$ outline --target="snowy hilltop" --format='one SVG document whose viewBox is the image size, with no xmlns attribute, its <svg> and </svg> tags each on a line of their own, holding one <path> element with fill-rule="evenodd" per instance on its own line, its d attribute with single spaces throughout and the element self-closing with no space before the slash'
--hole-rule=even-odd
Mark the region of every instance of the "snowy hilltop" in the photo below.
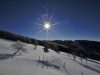
<svg viewBox="0 0 100 75">
<path fill-rule="evenodd" d="M 27 51 L 26 53 L 20 52 L 20 56 L 19 54 L 13 55 L 15 56 L 11 55 L 17 50 L 11 47 L 11 45 L 16 42 L 15 41 L 11 41 L 2 39 L 0 39 L 0 75 L 100 75 L 100 62 L 98 61 L 93 60 L 89 59 L 87 59 L 87 65 L 86 63 L 86 59 L 83 59 L 81 63 L 80 57 L 76 57 L 75 62 L 73 56 L 73 55 L 62 52 L 58 53 L 50 49 L 49 48 L 49 52 L 44 52 L 44 47 L 42 46 L 37 46 L 36 50 L 35 48 L 34 50 L 34 45 L 30 44 L 28 44 L 26 45 Z"/>
</svg>

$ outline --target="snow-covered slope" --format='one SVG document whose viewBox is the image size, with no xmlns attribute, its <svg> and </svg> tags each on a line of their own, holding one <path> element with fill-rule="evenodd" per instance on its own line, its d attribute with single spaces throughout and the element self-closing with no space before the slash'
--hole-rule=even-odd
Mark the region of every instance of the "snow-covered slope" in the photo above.
<svg viewBox="0 0 100 75">
<path fill-rule="evenodd" d="M 60 52 L 60 54 L 59 54 L 52 50 L 49 51 L 51 52 L 45 53 L 44 51 L 44 47 L 40 46 L 38 46 L 36 50 L 34 50 L 34 46 L 30 44 L 27 45 L 28 50 L 27 54 L 24 53 L 20 56 L 11 57 L 11 54 L 15 52 L 16 50 L 15 51 L 12 47 L 11 49 L 11 44 L 15 42 L 11 41 L 0 39 L 0 75 L 82 75 L 82 71 L 83 73 L 83 75 L 100 75 L 100 65 L 99 60 L 97 63 L 96 61 L 94 62 L 89 60 L 86 66 L 86 62 L 84 59 L 82 64 L 78 56 L 76 59 L 76 61 L 73 61 L 73 58 L 71 54 L 68 59 L 67 53 Z M 65 68 L 63 68 L 64 64 L 65 61 Z M 43 55 L 44 57 L 44 62 L 43 59 Z"/>
</svg>

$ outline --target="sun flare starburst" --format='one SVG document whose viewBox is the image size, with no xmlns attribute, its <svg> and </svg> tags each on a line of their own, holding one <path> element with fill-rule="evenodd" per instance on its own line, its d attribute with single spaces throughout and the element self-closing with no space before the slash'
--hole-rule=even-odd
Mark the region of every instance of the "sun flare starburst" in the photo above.
<svg viewBox="0 0 100 75">
<path fill-rule="evenodd" d="M 48 41 L 48 34 L 52 33 L 53 31 L 55 34 L 54 27 L 56 25 L 60 23 L 55 23 L 53 19 L 52 20 L 53 15 L 52 14 L 49 18 L 48 14 L 44 14 L 46 15 L 40 15 L 41 17 L 40 21 L 38 23 L 34 23 L 41 26 L 38 26 L 43 28 L 38 32 L 36 36 L 40 34 L 41 32 L 46 31 L 47 39 Z"/>
</svg>

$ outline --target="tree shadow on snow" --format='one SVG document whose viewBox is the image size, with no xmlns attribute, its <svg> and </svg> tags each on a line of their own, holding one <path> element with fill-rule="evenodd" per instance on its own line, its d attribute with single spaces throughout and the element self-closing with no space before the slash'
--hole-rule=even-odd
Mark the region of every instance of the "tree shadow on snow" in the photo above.
<svg viewBox="0 0 100 75">
<path fill-rule="evenodd" d="M 88 69 L 98 73 L 100 74 L 100 70 L 99 70 L 88 65 L 85 65 L 76 61 L 78 63 L 82 66 Z"/>
<path fill-rule="evenodd" d="M 52 61 L 53 63 L 51 63 L 47 61 L 35 60 L 38 62 L 37 66 L 39 66 L 39 64 L 42 64 L 42 68 L 44 68 L 45 65 L 48 70 L 48 67 L 51 67 L 58 70 L 59 69 L 60 69 L 62 68 L 57 65 L 53 64 L 54 62 L 56 61 Z M 70 75 L 70 74 L 65 67 L 64 69 L 67 73 L 69 75 Z M 62 67 L 63 67 L 63 66 L 62 65 Z"/>
<path fill-rule="evenodd" d="M 42 60 L 38 61 L 40 60 L 35 60 L 38 62 L 37 66 L 39 66 L 39 64 L 42 64 L 42 67 L 43 69 L 45 65 L 48 70 L 48 67 L 53 67 L 51 68 L 59 69 L 60 67 L 47 61 L 40 61 Z"/>
<path fill-rule="evenodd" d="M 100 63 L 93 60 L 88 59 L 88 61 L 93 62 L 97 64 L 100 64 Z"/>
<path fill-rule="evenodd" d="M 69 75 L 70 75 L 68 71 L 66 71 L 68 70 L 64 68 L 65 70 L 68 74 Z"/>
<path fill-rule="evenodd" d="M 15 57 L 14 56 L 13 54 L 0 54 L 0 61 L 5 60 L 11 58 Z"/>
</svg>

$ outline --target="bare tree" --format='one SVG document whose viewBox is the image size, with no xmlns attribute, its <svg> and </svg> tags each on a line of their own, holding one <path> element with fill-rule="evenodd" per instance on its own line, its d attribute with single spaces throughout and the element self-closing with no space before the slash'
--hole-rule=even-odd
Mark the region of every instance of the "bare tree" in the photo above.
<svg viewBox="0 0 100 75">
<path fill-rule="evenodd" d="M 81 64 L 84 56 L 83 54 L 82 54 L 78 55 L 80 56 Z"/>
<path fill-rule="evenodd" d="M 25 47 L 27 44 L 23 43 L 22 42 L 18 40 L 19 41 L 14 42 L 14 44 L 11 44 L 12 47 L 18 50 L 12 54 L 14 55 L 17 54 L 18 52 L 20 56 L 19 50 L 20 51 L 25 52 L 26 54 L 27 50 Z"/>
<path fill-rule="evenodd" d="M 63 64 L 63 68 L 65 69 L 65 61 Z"/>
<path fill-rule="evenodd" d="M 77 56 L 76 52 L 73 52 L 72 54 L 75 62 L 76 54 Z"/>
<path fill-rule="evenodd" d="M 38 44 L 38 41 L 36 39 L 33 44 L 34 44 L 34 50 L 35 50 Z"/>
</svg>

